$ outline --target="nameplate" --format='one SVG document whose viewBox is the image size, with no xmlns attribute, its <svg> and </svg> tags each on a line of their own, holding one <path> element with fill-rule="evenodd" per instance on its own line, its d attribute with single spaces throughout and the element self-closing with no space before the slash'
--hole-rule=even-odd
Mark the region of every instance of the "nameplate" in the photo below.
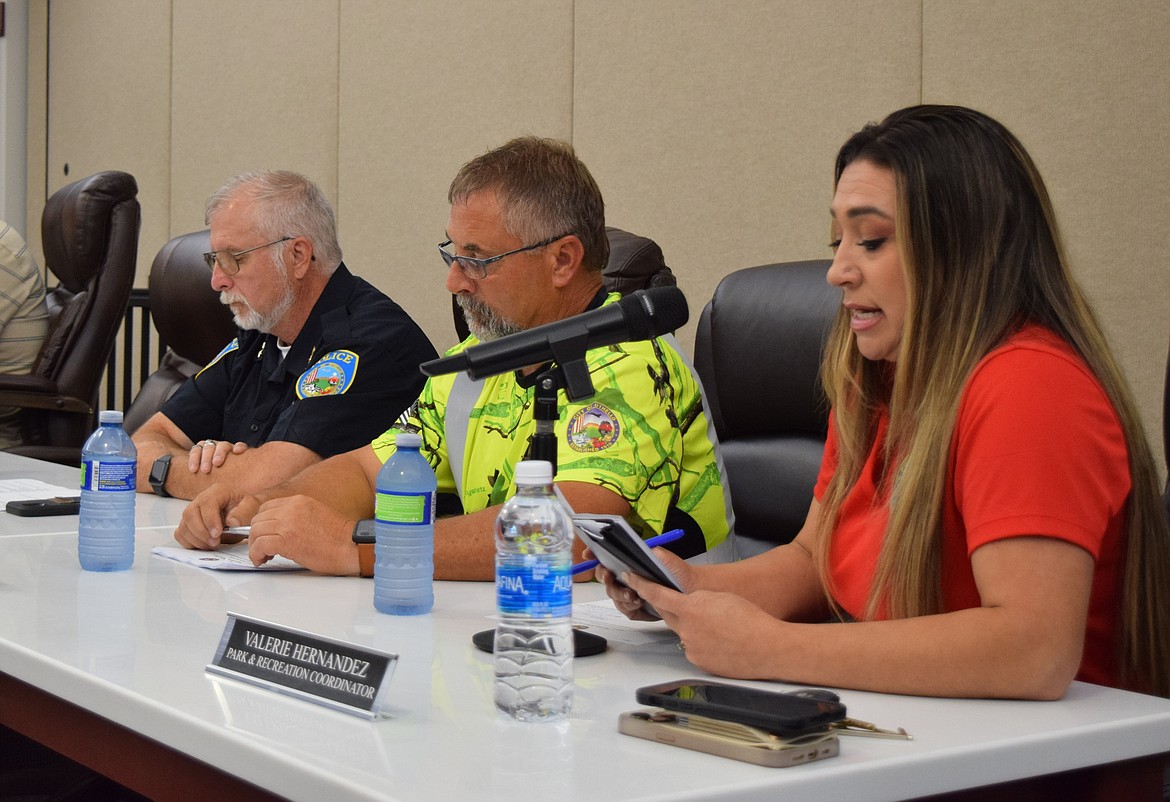
<svg viewBox="0 0 1170 802">
<path fill-rule="evenodd" d="M 213 660 L 206 668 L 209 673 L 232 678 L 344 712 L 372 719 L 381 715 L 384 696 L 399 655 L 367 648 L 229 612 L 226 627 Z"/>
</svg>

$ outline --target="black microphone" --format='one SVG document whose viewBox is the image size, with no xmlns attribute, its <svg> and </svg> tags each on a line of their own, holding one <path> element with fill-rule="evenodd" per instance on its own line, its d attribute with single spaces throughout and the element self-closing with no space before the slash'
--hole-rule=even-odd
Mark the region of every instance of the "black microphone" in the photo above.
<svg viewBox="0 0 1170 802">
<path fill-rule="evenodd" d="M 685 296 L 677 287 L 667 286 L 633 292 L 615 303 L 471 347 L 460 353 L 423 363 L 419 369 L 429 377 L 466 370 L 469 377 L 476 380 L 552 360 L 562 364 L 570 360 L 582 358 L 586 350 L 631 341 L 647 340 L 676 330 L 687 322 L 689 314 Z"/>
</svg>

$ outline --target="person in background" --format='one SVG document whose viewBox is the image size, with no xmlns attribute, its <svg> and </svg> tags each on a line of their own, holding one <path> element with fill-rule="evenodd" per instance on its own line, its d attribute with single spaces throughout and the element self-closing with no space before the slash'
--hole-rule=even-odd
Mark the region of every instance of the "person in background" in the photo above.
<svg viewBox="0 0 1170 802">
<path fill-rule="evenodd" d="M 49 318 L 46 303 L 46 292 L 41 273 L 25 241 L 13 227 L 0 219 L 0 374 L 30 374 L 48 329 Z M 22 442 L 20 409 L 15 407 L 0 407 L 0 448 L 12 447 Z"/>
<path fill-rule="evenodd" d="M 821 367 L 832 411 L 825 456 L 805 525 L 792 543 L 734 565 L 691 566 L 662 554 L 686 593 L 598 570 L 611 598 L 630 618 L 647 618 L 642 602 L 649 603 L 678 634 L 687 658 L 700 669 L 727 676 L 935 696 L 1057 699 L 1075 679 L 1170 696 L 1170 539 L 1158 496 L 1157 471 L 1130 392 L 1083 293 L 1071 275 L 1045 185 L 1021 143 L 1003 126 L 980 112 L 960 107 L 918 106 L 899 111 L 851 136 L 837 156 L 831 218 L 834 257 L 826 278 L 842 291 L 842 306 Z"/>
<path fill-rule="evenodd" d="M 435 577 L 441 579 L 490 580 L 494 575 L 493 524 L 501 504 L 514 493 L 513 467 L 527 455 L 534 430 L 533 403 L 535 380 L 541 365 L 471 383 L 463 373 L 429 378 L 406 420 L 365 446 L 310 467 L 283 485 L 250 495 L 235 486 L 218 485 L 200 494 L 186 509 L 174 537 L 186 548 L 217 548 L 224 524 L 251 524 L 249 553 L 258 564 L 278 554 L 325 574 L 371 574 L 374 548 L 355 544 L 356 528 L 373 515 L 376 475 L 393 450 L 396 431 L 420 431 L 425 455 L 436 472 L 439 492 L 452 502 L 435 526 Z M 608 255 L 603 199 L 595 181 L 567 143 L 523 136 L 481 156 L 463 166 L 449 188 L 450 215 L 439 253 L 447 270 L 446 285 L 466 315 L 472 334 L 450 353 L 616 302 L 620 296 L 605 291 L 601 277 Z M 700 384 L 669 339 L 659 338 L 587 351 L 585 359 L 596 391 L 593 397 L 574 403 L 559 392 L 557 483 L 573 510 L 623 515 L 646 536 L 679 526 L 688 534 L 675 543 L 694 556 L 723 545 L 731 528 L 730 509 L 717 456 L 715 435 L 703 411 Z"/>
<path fill-rule="evenodd" d="M 213 250 L 206 255 L 212 286 L 233 312 L 239 335 L 207 366 L 188 381 L 133 436 L 138 452 L 138 491 L 189 499 L 215 482 L 225 482 L 250 493 L 278 484 L 307 466 L 366 442 L 396 419 L 415 398 L 424 381 L 417 365 L 437 356 L 427 337 L 403 309 L 366 281 L 351 274 L 342 261 L 333 209 L 318 186 L 300 174 L 281 171 L 244 173 L 233 177 L 209 198 L 206 215 Z"/>
</svg>

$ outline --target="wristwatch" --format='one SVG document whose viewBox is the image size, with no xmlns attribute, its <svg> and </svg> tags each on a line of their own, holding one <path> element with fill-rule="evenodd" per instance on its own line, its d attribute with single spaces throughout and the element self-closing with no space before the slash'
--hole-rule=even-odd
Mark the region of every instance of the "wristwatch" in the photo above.
<svg viewBox="0 0 1170 802">
<path fill-rule="evenodd" d="M 359 558 L 359 575 L 363 577 L 372 577 L 374 573 L 375 551 L 375 519 L 364 519 L 357 522 L 352 533 L 352 540 L 357 546 Z"/>
<path fill-rule="evenodd" d="M 154 493 L 161 497 L 170 497 L 170 495 L 165 489 L 165 483 L 169 470 L 173 454 L 165 454 L 154 461 L 149 474 L 149 482 Z"/>
</svg>

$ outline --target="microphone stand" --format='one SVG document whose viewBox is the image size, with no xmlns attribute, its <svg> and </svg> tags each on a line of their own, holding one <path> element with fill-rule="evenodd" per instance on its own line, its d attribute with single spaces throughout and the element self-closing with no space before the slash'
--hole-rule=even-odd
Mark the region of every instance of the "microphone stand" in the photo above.
<svg viewBox="0 0 1170 802">
<path fill-rule="evenodd" d="M 556 473 L 557 466 L 557 443 L 554 426 L 559 417 L 557 398 L 559 389 L 563 386 L 570 401 L 579 401 L 591 397 L 596 393 L 582 354 L 582 356 L 559 365 L 555 362 L 538 375 L 534 389 L 534 412 L 535 430 L 528 452 L 528 459 L 548 461 Z"/>
</svg>

